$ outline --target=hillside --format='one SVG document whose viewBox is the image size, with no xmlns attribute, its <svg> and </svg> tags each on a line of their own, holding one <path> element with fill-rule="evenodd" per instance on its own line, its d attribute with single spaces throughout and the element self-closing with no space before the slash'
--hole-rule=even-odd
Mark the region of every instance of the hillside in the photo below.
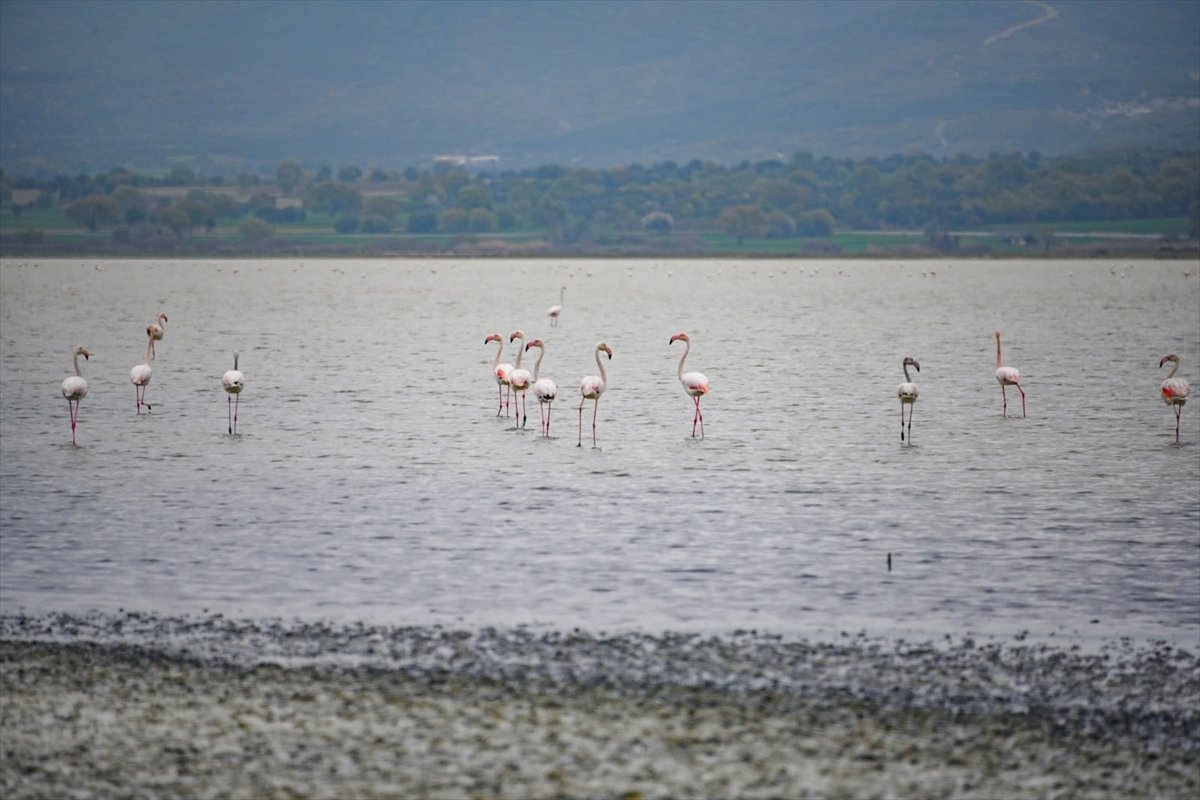
<svg viewBox="0 0 1200 800">
<path fill-rule="evenodd" d="M 7 0 L 0 5 L 0 162 L 8 172 L 97 170 L 120 164 L 147 170 L 183 163 L 211 173 L 270 167 L 287 157 L 309 164 L 426 165 L 443 153 L 497 155 L 501 169 L 552 163 L 599 166 L 697 159 L 733 163 L 807 150 L 821 155 L 862 156 L 919 150 L 938 156 L 1036 150 L 1047 155 L 1120 145 L 1200 150 L 1200 2 L 1005 2 L 485 3 L 52 3 Z"/>
</svg>

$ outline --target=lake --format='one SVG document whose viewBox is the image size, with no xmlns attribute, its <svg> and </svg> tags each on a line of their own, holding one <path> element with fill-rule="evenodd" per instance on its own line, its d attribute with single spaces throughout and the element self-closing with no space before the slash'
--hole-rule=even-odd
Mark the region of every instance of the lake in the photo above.
<svg viewBox="0 0 1200 800">
<path fill-rule="evenodd" d="M 410 260 L 3 260 L 0 264 L 0 605 L 5 613 L 117 609 L 384 624 L 722 632 L 748 628 L 816 638 L 846 631 L 933 638 L 948 634 L 1169 638 L 1200 644 L 1200 398 L 1185 407 L 1179 446 L 1172 412 L 1158 399 L 1162 355 L 1180 354 L 1180 375 L 1200 384 L 1200 267 L 1193 261 L 959 261 Z M 541 437 L 532 392 L 525 431 L 499 416 L 488 334 L 518 329 L 547 342 L 542 374 L 558 382 L 549 440 Z M 584 447 L 577 447 L 580 377 L 595 373 L 594 346 L 603 339 L 613 350 L 593 449 L 587 403 Z M 129 373 L 145 353 L 145 328 L 161 310 L 170 315 L 147 394 L 153 412 L 137 415 Z M 680 330 L 692 336 L 688 367 L 708 375 L 704 440 L 691 437 L 693 406 L 677 380 Z M 91 350 L 75 448 L 60 387 L 77 343 Z M 921 363 L 911 445 L 899 441 L 901 361 L 910 354 Z M 995 375 L 995 328 L 1003 328 L 1005 363 L 1019 367 L 1028 396 L 1027 419 L 1012 387 L 1005 419 Z M 236 437 L 227 434 L 227 400 L 219 381 L 236 351 L 245 377 Z M 547 324 L 561 286 L 567 286 L 560 324 Z"/>
</svg>

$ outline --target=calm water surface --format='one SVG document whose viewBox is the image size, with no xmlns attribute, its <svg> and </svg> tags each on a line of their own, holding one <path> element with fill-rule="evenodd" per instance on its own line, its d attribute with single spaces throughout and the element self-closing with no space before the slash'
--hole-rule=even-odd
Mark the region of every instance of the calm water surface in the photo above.
<svg viewBox="0 0 1200 800">
<path fill-rule="evenodd" d="M 1174 416 L 1157 398 L 1160 356 L 1178 351 L 1183 375 L 1200 386 L 1200 270 L 1195 262 L 439 261 L 396 260 L 130 261 L 4 261 L 0 265 L 0 606 L 5 611 L 127 609 L 376 622 L 722 631 L 750 627 L 803 636 L 835 631 L 1162 636 L 1200 643 L 1200 398 L 1184 409 L 1181 447 L 1174 444 Z M 547 340 L 543 373 L 560 384 L 549 441 L 539 437 L 535 402 L 527 431 L 498 416 L 487 334 L 518 329 Z M 591 350 L 603 338 L 614 349 L 599 415 L 599 447 L 576 448 L 579 379 L 596 371 Z M 161 309 L 171 316 L 147 393 L 154 412 L 137 416 L 128 371 L 142 360 L 145 327 Z M 690 438 L 692 406 L 675 377 L 682 329 L 693 337 L 688 367 L 708 374 L 704 441 Z M 1030 413 L 1002 419 L 992 331 L 1004 329 L 1005 361 L 1022 371 Z M 76 342 L 91 350 L 76 450 L 59 388 Z M 921 361 L 912 446 L 901 445 L 896 388 L 906 354 Z M 237 437 L 228 436 L 220 378 L 238 349 L 246 378 Z M 551 329 L 544 314 L 568 286 L 560 326 Z"/>
</svg>

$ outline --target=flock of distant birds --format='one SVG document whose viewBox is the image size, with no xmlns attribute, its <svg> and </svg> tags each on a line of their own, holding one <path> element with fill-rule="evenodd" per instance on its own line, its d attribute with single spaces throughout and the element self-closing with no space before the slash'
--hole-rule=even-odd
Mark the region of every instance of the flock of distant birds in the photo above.
<svg viewBox="0 0 1200 800">
<path fill-rule="evenodd" d="M 152 376 L 150 362 L 155 359 L 155 343 L 163 340 L 168 317 L 163 311 L 146 329 L 147 345 L 143 361 L 131 369 L 130 377 L 135 389 L 136 413 L 140 415 L 143 405 L 149 413 L 153 408 L 144 398 Z M 76 346 L 73 352 L 74 375 L 69 376 L 62 381 L 61 392 L 68 403 L 73 446 L 77 446 L 76 433 L 80 401 L 88 394 L 88 383 L 82 375 L 78 359 L 81 355 L 87 360 L 91 357 L 89 352 L 84 346 Z M 234 352 L 234 368 L 225 372 L 220 380 L 229 402 L 229 435 L 236 433 L 237 415 L 237 401 L 244 387 L 244 376 L 238 368 L 239 353 Z"/>
<path fill-rule="evenodd" d="M 509 413 L 513 394 L 520 394 L 520 405 L 516 410 L 516 427 L 523 429 L 527 421 L 526 394 L 532 388 L 539 407 L 542 437 L 550 437 L 550 412 L 559 390 L 552 379 L 540 377 L 540 367 L 545 354 L 545 342 L 538 337 L 525 342 L 525 332 L 517 330 L 510 334 L 506 343 L 518 342 L 515 363 L 501 363 L 506 342 L 498 332 L 487 335 L 483 344 L 498 344 L 492 367 L 498 390 L 498 416 Z M 690 337 L 685 331 L 670 336 L 669 345 L 681 340 L 685 346 L 678 365 L 678 380 L 694 404 L 692 436 L 705 437 L 700 400 L 711 390 L 708 378 L 701 372 L 683 370 L 691 348 Z M 577 446 L 582 447 L 584 406 L 588 400 L 593 401 L 592 442 L 595 447 L 599 399 L 607 388 L 607 377 L 601 357 L 602 352 L 610 361 L 614 351 L 602 340 L 593 348 L 599 375 L 587 375 L 580 381 L 579 426 Z M 147 346 L 143 361 L 131 369 L 130 378 L 134 386 L 137 414 L 145 406 L 149 413 L 153 408 L 144 399 L 152 374 L 150 363 L 155 357 L 155 343 L 163 340 L 168 317 L 164 311 L 146 328 Z M 1179 366 L 1179 355 L 1171 353 L 1160 360 L 1159 367 L 1171 362 L 1172 369 L 1160 386 L 1160 398 L 1175 412 L 1175 442 L 1180 443 L 1180 415 L 1191 391 L 1187 379 L 1175 376 Z M 73 445 L 77 446 L 76 431 L 80 401 L 88 394 L 88 384 L 80 371 L 79 356 L 89 359 L 88 349 L 77 345 L 73 355 L 75 374 L 64 379 L 60 390 L 68 403 Z M 920 363 L 910 355 L 901 361 L 905 379 L 896 389 L 901 411 L 901 442 L 911 443 L 912 415 L 920 390 L 909 374 L 909 366 L 920 372 Z M 1001 330 L 995 330 L 996 349 L 996 379 L 1002 391 L 1002 414 L 1007 417 L 1006 387 L 1013 386 L 1021 393 L 1022 417 L 1026 417 L 1026 397 L 1018 368 L 1003 365 L 1001 350 Z M 238 402 L 244 387 L 244 376 L 238 368 L 239 353 L 234 352 L 234 368 L 222 374 L 221 383 L 227 397 L 229 435 L 236 434 Z M 560 289 L 559 303 L 548 309 L 549 326 L 556 327 L 563 308 L 565 286 Z M 539 354 L 532 373 L 522 367 L 522 357 L 530 348 L 538 348 Z"/>
</svg>

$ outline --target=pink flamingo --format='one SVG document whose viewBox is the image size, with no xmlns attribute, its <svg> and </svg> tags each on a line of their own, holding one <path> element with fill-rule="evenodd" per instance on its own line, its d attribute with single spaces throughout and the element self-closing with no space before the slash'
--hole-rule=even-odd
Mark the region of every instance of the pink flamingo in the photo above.
<svg viewBox="0 0 1200 800">
<path fill-rule="evenodd" d="M 88 383 L 82 376 L 78 362 L 78 356 L 83 355 L 85 359 L 90 359 L 90 354 L 83 346 L 77 346 L 73 353 L 73 361 L 75 372 L 75 376 L 69 376 L 63 380 L 61 387 L 62 394 L 68 402 L 72 435 L 72 445 L 77 447 L 76 438 L 77 419 L 80 401 L 88 394 Z"/>
<path fill-rule="evenodd" d="M 594 400 L 594 408 L 592 425 L 593 441 L 593 446 L 596 446 L 596 421 L 598 410 L 598 402 L 606 387 L 606 374 L 600 358 L 600 352 L 605 352 L 611 361 L 612 355 L 612 350 L 605 342 L 599 342 L 595 348 L 595 358 L 600 374 L 599 376 L 586 376 L 582 379 L 580 387 L 582 397 L 579 407 L 579 438 L 577 446 L 581 448 L 582 440 L 582 415 L 585 402 L 589 399 Z"/>
<path fill-rule="evenodd" d="M 151 332 L 150 361 L 155 358 L 154 342 L 163 340 L 165 332 L 165 324 L 169 321 L 165 312 L 161 312 L 157 317 L 155 322 L 151 323 L 148 330 Z"/>
<path fill-rule="evenodd" d="M 233 435 L 236 431 L 237 415 L 237 405 L 244 387 L 244 375 L 238 368 L 239 354 L 235 351 L 234 358 L 234 368 L 225 372 L 222 377 L 222 385 L 227 394 L 227 406 L 231 406 L 231 417 L 229 423 L 229 434 Z"/>
<path fill-rule="evenodd" d="M 690 351 L 690 339 L 687 333 L 680 333 L 673 335 L 670 339 L 669 344 L 673 344 L 676 340 L 685 341 L 685 349 L 678 366 L 678 373 L 679 379 L 686 393 L 693 398 L 695 409 L 692 436 L 695 437 L 697 423 L 699 423 L 701 439 L 704 437 L 703 418 L 700 406 L 700 398 L 709 392 L 710 387 L 707 377 L 699 372 L 684 372 L 684 363 Z"/>
<path fill-rule="evenodd" d="M 510 336 L 510 343 L 514 341 L 520 341 L 517 352 L 517 358 L 513 369 L 509 375 L 509 381 L 513 394 L 520 393 L 521 407 L 517 411 L 516 428 L 523 428 L 527 420 L 527 413 L 525 407 L 526 393 L 533 379 L 532 374 L 521 366 L 524 349 L 524 332 L 516 329 Z M 517 400 L 514 396 L 514 407 Z"/>
<path fill-rule="evenodd" d="M 1173 366 L 1171 371 L 1160 387 L 1160 395 L 1164 403 L 1173 407 L 1176 419 L 1176 428 L 1175 435 L 1177 445 L 1180 441 L 1180 417 L 1182 409 L 1187 400 L 1190 390 L 1189 382 L 1183 378 L 1175 378 L 1174 376 L 1179 367 L 1179 357 L 1176 353 L 1162 357 L 1159 365 L 1160 369 L 1166 362 L 1171 362 Z"/>
<path fill-rule="evenodd" d="M 911 444 L 911 430 L 912 412 L 919 394 L 919 390 L 916 384 L 911 382 L 908 371 L 910 364 L 920 373 L 920 363 L 911 357 L 906 357 L 902 364 L 905 377 L 905 381 L 897 386 L 897 395 L 901 404 L 901 441 L 905 442 L 905 432 L 904 409 L 905 405 L 909 406 L 908 427 L 908 440 Z"/>
<path fill-rule="evenodd" d="M 555 382 L 547 378 L 539 378 L 541 364 L 544 357 L 544 343 L 542 339 L 538 338 L 528 342 L 525 346 L 525 350 L 535 347 L 539 348 L 539 354 L 533 374 L 533 390 L 539 405 L 539 411 L 542 433 L 544 437 L 549 437 L 550 417 L 551 407 L 557 393 L 557 387 Z M 545 409 L 544 416 L 542 413 L 544 405 Z"/>
<path fill-rule="evenodd" d="M 1026 417 L 1026 404 L 1025 393 L 1019 382 L 1020 378 L 1019 370 L 1013 367 L 1006 367 L 1002 365 L 1001 350 L 1001 332 L 998 328 L 995 332 L 996 346 L 996 369 L 995 376 L 1002 388 L 1003 408 L 1003 414 L 1006 418 L 1007 403 L 1005 389 L 1006 385 L 1013 385 L 1017 387 L 1022 397 L 1022 416 Z"/>
<path fill-rule="evenodd" d="M 493 371 L 498 387 L 498 394 L 499 402 L 497 416 L 500 416 L 502 410 L 507 412 L 507 405 L 505 401 L 505 389 L 510 386 L 509 375 L 513 368 L 512 364 L 500 362 L 504 345 L 503 337 L 498 333 L 492 333 L 485 338 L 485 345 L 494 341 L 498 343 L 497 352 L 493 364 Z"/>
<path fill-rule="evenodd" d="M 560 288 L 560 299 L 559 304 L 550 307 L 547 312 L 550 319 L 550 323 L 551 327 L 556 327 L 560 315 L 562 310 L 563 297 L 565 292 L 565 285 Z"/>
<path fill-rule="evenodd" d="M 135 401 L 137 405 L 137 413 L 140 414 L 140 409 L 144 404 L 149 411 L 153 411 L 151 405 L 144 400 L 146 389 L 151 379 L 152 370 L 148 363 L 151 359 L 154 339 L 153 332 L 153 326 L 147 326 L 148 343 L 143 362 L 132 369 L 130 374 L 131 380 L 135 388 Z"/>
</svg>

